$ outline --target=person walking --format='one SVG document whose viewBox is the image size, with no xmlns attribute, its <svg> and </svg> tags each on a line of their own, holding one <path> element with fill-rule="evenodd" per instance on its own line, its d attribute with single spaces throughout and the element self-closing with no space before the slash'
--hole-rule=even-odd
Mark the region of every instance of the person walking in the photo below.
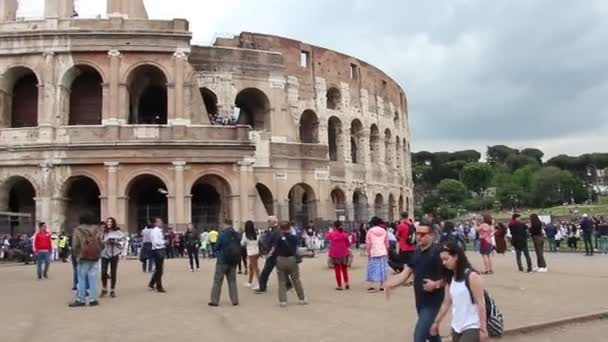
<svg viewBox="0 0 608 342">
<path fill-rule="evenodd" d="M 549 247 L 550 252 L 557 252 L 556 239 L 556 237 L 558 232 L 558 228 L 556 224 L 551 220 L 545 227 L 544 231 L 548 241 Z"/>
<path fill-rule="evenodd" d="M 97 274 L 103 246 L 99 229 L 92 215 L 88 214 L 84 214 L 80 219 L 80 224 L 75 230 L 73 237 L 73 244 L 74 255 L 77 259 L 77 270 L 78 276 L 76 300 L 68 305 L 71 307 L 78 307 L 85 306 L 85 304 L 88 286 L 89 306 L 96 306 L 99 304 L 97 300 Z"/>
<path fill-rule="evenodd" d="M 494 235 L 496 246 L 496 253 L 504 255 L 507 249 L 506 237 L 507 233 L 507 227 L 502 223 L 498 223 L 495 227 Z"/>
<path fill-rule="evenodd" d="M 451 307 L 452 320 L 451 325 L 452 342 L 467 342 L 488 341 L 488 334 L 486 320 L 486 309 L 484 291 L 481 276 L 473 269 L 462 248 L 451 241 L 442 245 L 440 255 L 447 277 L 447 283 L 445 287 L 443 302 L 431 328 L 431 334 L 438 335 L 441 323 Z"/>
<path fill-rule="evenodd" d="M 148 272 L 149 273 L 153 273 L 154 263 L 152 245 L 152 236 L 151 236 L 153 228 L 151 224 L 147 224 L 142 231 L 142 247 L 140 253 L 140 260 L 142 263 L 142 269 L 144 273 Z"/>
<path fill-rule="evenodd" d="M 59 251 L 58 244 L 59 240 L 57 235 L 54 231 L 52 234 L 51 232 L 51 242 L 52 248 L 50 260 L 53 261 L 57 261 L 59 258 Z"/>
<path fill-rule="evenodd" d="M 512 246 L 514 247 L 516 254 L 516 260 L 519 271 L 523 273 L 523 269 L 521 261 L 521 255 L 523 254 L 526 260 L 527 270 L 528 273 L 532 272 L 532 264 L 528 248 L 528 227 L 524 223 L 519 220 L 520 214 L 513 214 L 511 222 L 509 224 L 509 228 L 511 235 Z"/>
<path fill-rule="evenodd" d="M 36 255 L 37 277 L 39 280 L 43 278 L 47 279 L 50 262 L 50 254 L 52 250 L 52 246 L 51 235 L 48 231 L 47 226 L 45 222 L 39 222 L 39 231 L 35 234 L 33 238 L 33 242 L 32 246 L 34 255 Z M 42 267 L 44 263 L 44 270 Z"/>
<path fill-rule="evenodd" d="M 258 284 L 259 285 L 260 279 L 260 272 L 258 262 L 260 254 L 259 245 L 259 236 L 256 230 L 252 221 L 247 221 L 245 224 L 245 228 L 244 233 L 242 237 L 241 244 L 246 250 L 248 261 L 248 282 L 246 283 L 246 287 L 252 287 L 253 278 L 255 277 Z M 252 288 L 255 290 L 259 289 L 259 286 Z"/>
<path fill-rule="evenodd" d="M 208 237 L 209 239 L 209 234 L 206 227 L 200 235 L 200 237 L 201 245 L 200 250 L 202 254 L 202 258 L 207 258 L 209 254 L 208 250 L 209 248 L 209 244 Z"/>
<path fill-rule="evenodd" d="M 335 290 L 342 291 L 343 289 L 343 281 L 346 290 L 350 289 L 348 269 L 348 264 L 350 253 L 350 242 L 348 234 L 344 231 L 342 221 L 334 221 L 333 230 L 327 233 L 326 238 L 330 243 L 329 248 L 329 256 L 334 268 L 335 277 L 337 286 Z"/>
<path fill-rule="evenodd" d="M 478 233 L 480 242 L 480 246 L 479 251 L 482 257 L 485 269 L 483 274 L 493 274 L 492 263 L 491 255 L 493 250 L 492 239 L 493 232 L 492 231 L 492 226 L 493 222 L 492 217 L 488 214 L 484 214 L 480 217 L 477 217 L 475 221 L 475 229 Z"/>
<path fill-rule="evenodd" d="M 269 216 L 268 221 L 269 228 L 261 239 L 261 246 L 263 247 L 266 258 L 264 265 L 259 278 L 259 289 L 256 290 L 255 294 L 262 294 L 266 292 L 269 277 L 276 265 L 277 257 L 275 252 L 272 247 L 276 245 L 276 241 L 281 237 L 280 229 L 278 224 L 278 220 L 276 216 Z M 287 288 L 291 288 L 291 284 L 288 279 L 286 284 Z"/>
<path fill-rule="evenodd" d="M 184 235 L 184 239 L 185 247 L 187 250 L 189 261 L 190 269 L 191 273 L 195 271 L 194 266 L 194 262 L 196 265 L 196 272 L 200 271 L 199 258 L 199 250 L 201 243 L 199 234 L 193 230 L 193 226 L 192 223 L 188 223 L 186 232 Z"/>
<path fill-rule="evenodd" d="M 237 306 L 239 302 L 238 299 L 238 290 L 236 280 L 236 269 L 241 257 L 241 242 L 239 233 L 233 228 L 231 220 L 226 220 L 224 228 L 218 235 L 215 245 L 215 249 L 214 253 L 216 257 L 216 264 L 210 298 L 208 305 L 216 308 L 219 304 L 224 278 L 226 278 L 228 285 L 230 299 L 233 306 Z"/>
<path fill-rule="evenodd" d="M 413 273 L 414 281 L 413 285 L 415 297 L 416 309 L 418 315 L 418 319 L 414 331 L 414 342 L 440 342 L 441 338 L 436 334 L 431 334 L 431 328 L 443 301 L 444 295 L 443 287 L 445 286 L 444 275 L 440 258 L 440 246 L 434 243 L 435 235 L 430 222 L 423 220 L 416 229 L 417 247 L 416 252 L 408 264 L 401 273 L 390 278 L 385 284 L 385 295 L 388 301 L 392 289 L 406 282 Z"/>
<path fill-rule="evenodd" d="M 58 246 L 59 250 L 59 256 L 62 260 L 63 263 L 66 263 L 69 252 L 69 249 L 67 237 L 62 231 L 59 236 Z"/>
<path fill-rule="evenodd" d="M 544 256 L 544 245 L 543 224 L 538 215 L 534 213 L 530 215 L 530 234 L 532 238 L 534 246 L 537 262 L 537 267 L 533 271 L 543 273 L 547 272 L 547 267 L 546 262 Z"/>
<path fill-rule="evenodd" d="M 100 298 L 105 297 L 108 293 L 107 287 L 108 277 L 108 266 L 110 269 L 110 276 L 111 281 L 110 288 L 110 297 L 114 298 L 116 295 L 115 290 L 117 279 L 117 269 L 120 257 L 125 247 L 126 240 L 126 236 L 116 224 L 116 220 L 112 217 L 109 217 L 106 221 L 106 227 L 102 234 L 102 241 L 104 245 L 104 248 L 101 253 L 101 274 L 102 290 L 100 294 Z"/>
<path fill-rule="evenodd" d="M 163 286 L 162 279 L 164 268 L 165 251 L 166 245 L 162 229 L 163 223 L 162 219 L 158 217 L 154 219 L 154 226 L 150 233 L 152 258 L 154 261 L 155 269 L 150 281 L 148 287 L 152 289 L 156 288 L 159 293 L 165 293 L 166 291 Z"/>
<path fill-rule="evenodd" d="M 208 235 L 208 239 L 210 247 L 210 257 L 213 258 L 215 257 L 215 245 L 216 245 L 219 233 L 218 232 L 215 228 L 212 228 Z"/>
<path fill-rule="evenodd" d="M 367 291 L 371 293 L 376 292 L 375 284 L 378 283 L 380 291 L 383 291 L 383 285 L 387 278 L 388 252 L 389 243 L 387 233 L 385 229 L 381 227 L 383 223 L 381 219 L 377 217 L 373 217 L 370 221 L 371 228 L 368 231 L 366 237 L 366 248 L 368 259 L 366 281 L 371 284 Z"/>
<path fill-rule="evenodd" d="M 289 222 L 285 221 L 280 224 L 280 237 L 275 242 L 273 246 L 273 254 L 276 255 L 276 265 L 278 277 L 278 285 L 279 289 L 278 294 L 279 305 L 282 307 L 287 307 L 287 285 L 288 281 L 292 284 L 295 289 L 300 305 L 307 304 L 302 284 L 300 278 L 299 268 L 297 258 L 298 238 L 292 232 L 291 226 Z"/>
<path fill-rule="evenodd" d="M 585 248 L 586 256 L 593 256 L 594 250 L 592 242 L 592 238 L 594 229 L 594 225 L 593 221 L 589 218 L 587 214 L 585 213 L 580 224 Z"/>
</svg>

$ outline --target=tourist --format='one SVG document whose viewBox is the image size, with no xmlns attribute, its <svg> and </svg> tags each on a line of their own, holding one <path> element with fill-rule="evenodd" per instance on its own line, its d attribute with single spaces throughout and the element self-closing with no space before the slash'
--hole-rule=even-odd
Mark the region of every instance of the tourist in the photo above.
<svg viewBox="0 0 608 342">
<path fill-rule="evenodd" d="M 241 244 L 245 249 L 247 254 L 248 262 L 248 280 L 245 287 L 252 287 L 253 278 L 255 277 L 258 284 L 260 280 L 260 272 L 258 264 L 258 260 L 260 255 L 259 244 L 259 236 L 256 230 L 252 221 L 247 221 L 245 224 L 245 228 L 244 233 L 242 237 Z M 257 286 L 252 289 L 256 290 L 260 287 Z"/>
<path fill-rule="evenodd" d="M 508 231 L 506 226 L 502 223 L 498 223 L 495 227 L 495 231 L 494 234 L 496 253 L 504 255 L 507 249 L 506 236 Z"/>
<path fill-rule="evenodd" d="M 76 300 L 68 306 L 73 307 L 78 307 L 85 306 L 86 295 L 88 286 L 89 306 L 94 306 L 98 305 L 97 296 L 97 280 L 98 266 L 103 246 L 98 227 L 90 214 L 84 214 L 80 219 L 80 225 L 75 228 L 73 239 L 73 245 L 74 255 L 77 259 L 77 270 L 78 276 Z"/>
<path fill-rule="evenodd" d="M 359 227 L 359 231 L 358 235 L 359 237 L 359 245 L 362 245 L 363 247 L 361 250 L 360 254 L 362 257 L 365 253 L 366 248 L 365 247 L 367 231 L 367 228 L 365 224 L 363 222 Z"/>
<path fill-rule="evenodd" d="M 54 231 L 52 234 L 51 232 L 51 242 L 52 250 L 50 258 L 51 261 L 57 261 L 59 258 L 59 249 L 58 244 L 59 240 L 57 235 Z"/>
<path fill-rule="evenodd" d="M 556 252 L 560 250 L 560 248 L 561 242 L 565 235 L 566 237 L 567 235 L 567 233 L 565 229 L 564 225 L 560 224 L 555 227 L 557 227 L 555 235 L 555 250 Z"/>
<path fill-rule="evenodd" d="M 67 237 L 62 231 L 59 236 L 58 246 L 59 248 L 59 256 L 62 260 L 63 264 L 67 262 L 67 258 L 69 254 L 69 249 Z"/>
<path fill-rule="evenodd" d="M 274 255 L 276 255 L 276 265 L 278 277 L 278 285 L 279 289 L 278 293 L 279 305 L 284 308 L 287 304 L 287 285 L 288 281 L 293 285 L 299 300 L 299 304 L 304 305 L 306 302 L 304 291 L 302 286 L 297 258 L 298 238 L 292 232 L 289 222 L 282 222 L 280 228 L 280 237 L 275 240 L 273 247 Z"/>
<path fill-rule="evenodd" d="M 399 258 L 402 265 L 408 264 L 416 248 L 415 243 L 415 228 L 412 223 L 407 212 L 401 212 L 401 220 L 397 228 L 397 235 L 399 251 Z"/>
<path fill-rule="evenodd" d="M 534 269 L 535 272 L 545 273 L 547 270 L 546 262 L 544 256 L 544 245 L 543 224 L 537 214 L 530 214 L 530 227 L 529 231 L 533 242 L 536 255 L 537 263 L 537 268 Z"/>
<path fill-rule="evenodd" d="M 488 333 L 486 325 L 486 311 L 484 293 L 481 277 L 472 267 L 467 258 L 463 249 L 453 242 L 449 242 L 441 246 L 440 256 L 447 275 L 443 302 L 431 328 L 431 335 L 438 335 L 441 323 L 451 306 L 451 333 L 453 342 L 488 341 Z"/>
<path fill-rule="evenodd" d="M 45 222 L 39 222 L 39 231 L 35 234 L 33 238 L 33 242 L 32 246 L 34 255 L 36 255 L 37 275 L 39 281 L 43 276 L 46 280 L 48 277 L 48 273 L 50 261 L 50 256 L 52 248 L 51 236 L 47 229 L 47 226 Z M 44 272 L 42 266 L 44 263 Z"/>
<path fill-rule="evenodd" d="M 194 262 L 196 265 L 196 269 L 197 273 L 200 269 L 199 260 L 199 250 L 201 242 L 200 239 L 200 235 L 194 231 L 193 232 L 193 227 L 192 223 L 188 223 L 186 232 L 184 235 L 184 244 L 188 254 L 190 269 L 191 273 L 195 271 L 194 266 Z"/>
<path fill-rule="evenodd" d="M 509 224 L 509 228 L 511 235 L 512 246 L 514 247 L 516 254 L 516 260 L 519 271 L 523 273 L 523 269 L 521 261 L 521 256 L 523 252 L 526 260 L 527 270 L 528 273 L 532 272 L 532 264 L 528 248 L 528 227 L 524 223 L 519 220 L 520 214 L 513 214 L 511 222 Z"/>
<path fill-rule="evenodd" d="M 416 229 L 417 245 L 416 251 L 404 271 L 388 280 L 385 285 L 385 294 L 388 300 L 392 289 L 406 282 L 411 275 L 414 274 L 414 290 L 416 307 L 418 318 L 414 331 L 414 342 L 424 342 L 428 341 L 433 342 L 441 341 L 441 337 L 436 334 L 430 334 L 431 327 L 443 301 L 444 295 L 443 288 L 445 284 L 443 271 L 440 258 L 440 246 L 434 243 L 435 234 L 429 221 L 422 221 Z"/>
<path fill-rule="evenodd" d="M 570 223 L 567 228 L 568 234 L 568 239 L 567 244 L 571 251 L 577 251 L 578 247 L 578 242 L 580 235 L 580 231 L 574 223 Z"/>
<path fill-rule="evenodd" d="M 200 235 L 201 246 L 200 248 L 201 254 L 203 258 L 207 258 L 209 254 L 208 252 L 209 244 L 209 234 L 206 227 Z"/>
<path fill-rule="evenodd" d="M 492 263 L 491 257 L 493 250 L 492 237 L 493 233 L 492 228 L 493 221 L 491 216 L 488 214 L 484 214 L 481 216 L 476 218 L 475 223 L 475 230 L 477 231 L 479 238 L 479 251 L 482 257 L 484 265 L 484 270 L 483 274 L 493 274 Z"/>
<path fill-rule="evenodd" d="M 148 287 L 152 289 L 156 288 L 159 293 L 163 293 L 167 291 L 163 287 L 162 281 L 164 262 L 166 250 L 166 242 L 164 238 L 162 229 L 163 223 L 162 219 L 158 217 L 154 219 L 154 227 L 151 229 L 150 234 L 152 259 L 154 260 L 155 269 L 150 281 Z"/>
<path fill-rule="evenodd" d="M 556 241 L 556 237 L 558 230 L 557 226 L 556 226 L 552 220 L 545 226 L 545 227 L 544 231 L 548 241 L 549 247 L 550 252 L 556 252 L 557 250 Z"/>
<path fill-rule="evenodd" d="M 104 245 L 104 248 L 101 254 L 101 274 L 102 290 L 100 296 L 101 299 L 108 294 L 107 288 L 108 274 L 108 265 L 110 269 L 110 277 L 111 281 L 110 288 L 110 297 L 114 298 L 116 295 L 115 290 L 117 279 L 117 269 L 120 256 L 125 248 L 126 238 L 126 234 L 120 231 L 120 228 L 117 226 L 116 221 L 112 216 L 106 220 L 106 227 L 102 234 L 102 241 Z"/>
<path fill-rule="evenodd" d="M 142 248 L 140 254 L 140 260 L 142 263 L 142 269 L 144 273 L 148 272 L 149 274 L 153 272 L 154 263 L 152 247 L 152 236 L 151 238 L 152 228 L 153 228 L 151 224 L 147 224 L 141 232 L 142 236 Z"/>
<path fill-rule="evenodd" d="M 0 244 L 0 260 L 3 260 L 8 257 L 9 252 L 10 248 L 10 237 L 8 234 L 1 239 Z"/>
<path fill-rule="evenodd" d="M 184 258 L 185 252 L 184 235 L 181 233 L 179 233 L 175 235 L 174 247 L 175 253 L 175 257 Z"/>
<path fill-rule="evenodd" d="M 343 289 L 342 285 L 344 280 L 345 289 L 349 290 L 350 288 L 348 270 L 348 264 L 350 253 L 350 242 L 348 234 L 344 231 L 342 222 L 338 220 L 334 222 L 333 230 L 327 233 L 326 237 L 330 243 L 329 248 L 329 256 L 334 268 L 335 277 L 337 286 L 335 290 L 342 291 Z"/>
<path fill-rule="evenodd" d="M 226 278 L 228 285 L 230 299 L 233 306 L 238 305 L 238 292 L 236 280 L 236 269 L 241 257 L 241 250 L 240 235 L 232 226 L 232 222 L 226 219 L 225 225 L 214 244 L 215 248 L 214 252 L 216 259 L 216 263 L 215 270 L 210 298 L 208 305 L 214 307 L 218 307 L 224 278 Z"/>
<path fill-rule="evenodd" d="M 208 235 L 208 239 L 210 247 L 210 256 L 211 258 L 215 257 L 215 245 L 216 245 L 219 233 L 218 232 L 215 228 L 212 228 Z"/>
<path fill-rule="evenodd" d="M 269 228 L 261 239 L 261 247 L 263 247 L 263 252 L 266 258 L 264 265 L 259 278 L 259 287 L 255 293 L 260 294 L 265 293 L 267 289 L 267 285 L 269 277 L 276 265 L 277 256 L 272 246 L 275 246 L 276 242 L 281 236 L 281 234 L 276 216 L 269 216 L 268 221 Z M 287 288 L 291 288 L 291 283 L 287 280 Z"/>
<path fill-rule="evenodd" d="M 592 239 L 594 228 L 593 221 L 589 218 L 587 214 L 583 214 L 583 218 L 580 224 L 585 248 L 586 256 L 593 256 L 594 249 L 592 243 Z"/>
<path fill-rule="evenodd" d="M 371 227 L 368 231 L 366 237 L 366 250 L 368 258 L 366 280 L 370 285 L 367 291 L 371 293 L 376 292 L 375 284 L 379 282 L 379 287 L 380 291 L 383 291 L 384 282 L 387 280 L 388 249 L 389 245 L 388 236 L 386 230 L 380 226 L 383 223 L 381 219 L 377 217 L 373 217 L 370 222 Z"/>
<path fill-rule="evenodd" d="M 176 235 L 171 226 L 169 226 L 164 238 L 166 242 L 166 246 L 165 248 L 166 254 L 166 258 L 169 259 L 176 257 L 177 252 L 176 254 L 175 245 Z"/>
<path fill-rule="evenodd" d="M 600 237 L 600 247 L 599 252 L 601 253 L 608 254 L 608 223 L 602 218 L 598 226 L 598 233 Z"/>
<path fill-rule="evenodd" d="M 245 246 L 241 244 L 241 259 L 238 264 L 238 274 L 243 274 L 243 265 L 244 267 L 244 275 L 248 275 L 248 265 L 247 250 Z M 244 236 L 244 232 L 240 232 L 241 237 L 240 242 Z"/>
</svg>

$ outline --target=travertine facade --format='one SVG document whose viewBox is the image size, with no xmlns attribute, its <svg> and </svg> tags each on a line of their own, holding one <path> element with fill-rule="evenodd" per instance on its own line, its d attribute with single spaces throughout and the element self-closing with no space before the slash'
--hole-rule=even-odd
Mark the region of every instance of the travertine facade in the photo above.
<svg viewBox="0 0 608 342">
<path fill-rule="evenodd" d="M 213 46 L 193 46 L 186 20 L 149 21 L 142 1 L 108 0 L 108 19 L 74 19 L 70 0 L 46 0 L 45 20 L 15 21 L 16 1 L 0 1 L 0 102 L 0 211 L 32 213 L 36 221 L 47 221 L 53 230 L 70 229 L 84 210 L 101 217 L 114 216 L 119 224 L 134 232 L 149 216 L 162 215 L 170 225 L 181 227 L 192 221 L 201 226 L 212 226 L 224 218 L 231 218 L 239 227 L 247 218 L 262 223 L 269 214 L 302 223 L 309 220 L 328 221 L 339 217 L 360 222 L 375 214 L 395 219 L 399 210 L 411 210 L 412 188 L 406 96 L 398 84 L 380 70 L 355 58 L 286 38 L 245 32 L 231 39 L 219 38 Z"/>
</svg>

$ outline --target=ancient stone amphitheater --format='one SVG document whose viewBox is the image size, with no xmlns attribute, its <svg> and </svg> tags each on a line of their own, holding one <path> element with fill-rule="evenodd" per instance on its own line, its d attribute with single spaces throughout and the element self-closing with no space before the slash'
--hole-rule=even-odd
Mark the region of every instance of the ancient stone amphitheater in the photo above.
<svg viewBox="0 0 608 342">
<path fill-rule="evenodd" d="M 400 86 L 381 70 L 353 57 L 288 38 L 245 32 L 230 38 L 218 38 L 212 46 L 193 46 L 187 20 L 149 20 L 142 0 L 108 0 L 106 17 L 84 19 L 74 14 L 73 0 L 45 0 L 44 18 L 26 19 L 16 17 L 18 0 L 1 0 L 0 13 L 0 232 L 32 231 L 36 222 L 47 221 L 52 231 L 70 230 L 87 210 L 98 218 L 113 216 L 123 229 L 135 232 L 153 215 L 180 229 L 191 221 L 200 227 L 217 226 L 223 219 L 232 219 L 238 227 L 247 219 L 262 224 L 270 214 L 302 224 L 312 221 L 319 225 L 338 218 L 356 224 L 376 214 L 393 220 L 401 210 L 411 210 L 412 195 L 407 98 Z"/>
</svg>

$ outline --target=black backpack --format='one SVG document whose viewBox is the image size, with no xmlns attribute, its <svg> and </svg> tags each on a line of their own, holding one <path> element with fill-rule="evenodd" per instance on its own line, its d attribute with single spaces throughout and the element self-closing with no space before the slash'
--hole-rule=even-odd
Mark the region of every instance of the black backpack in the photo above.
<svg viewBox="0 0 608 342">
<path fill-rule="evenodd" d="M 241 245 L 241 241 L 239 233 L 232 229 L 230 233 L 229 231 L 228 241 L 224 249 L 223 254 L 224 260 L 226 264 L 234 266 L 238 265 L 241 259 L 241 252 L 242 248 Z"/>
<path fill-rule="evenodd" d="M 491 337 L 499 337 L 503 335 L 504 331 L 504 319 L 503 315 L 497 306 L 493 299 L 485 289 L 484 291 L 484 295 L 486 310 L 486 322 L 488 335 Z M 469 277 L 472 271 L 470 268 L 465 271 L 465 284 L 469 292 L 472 303 L 475 303 L 474 297 L 470 287 Z"/>
</svg>

